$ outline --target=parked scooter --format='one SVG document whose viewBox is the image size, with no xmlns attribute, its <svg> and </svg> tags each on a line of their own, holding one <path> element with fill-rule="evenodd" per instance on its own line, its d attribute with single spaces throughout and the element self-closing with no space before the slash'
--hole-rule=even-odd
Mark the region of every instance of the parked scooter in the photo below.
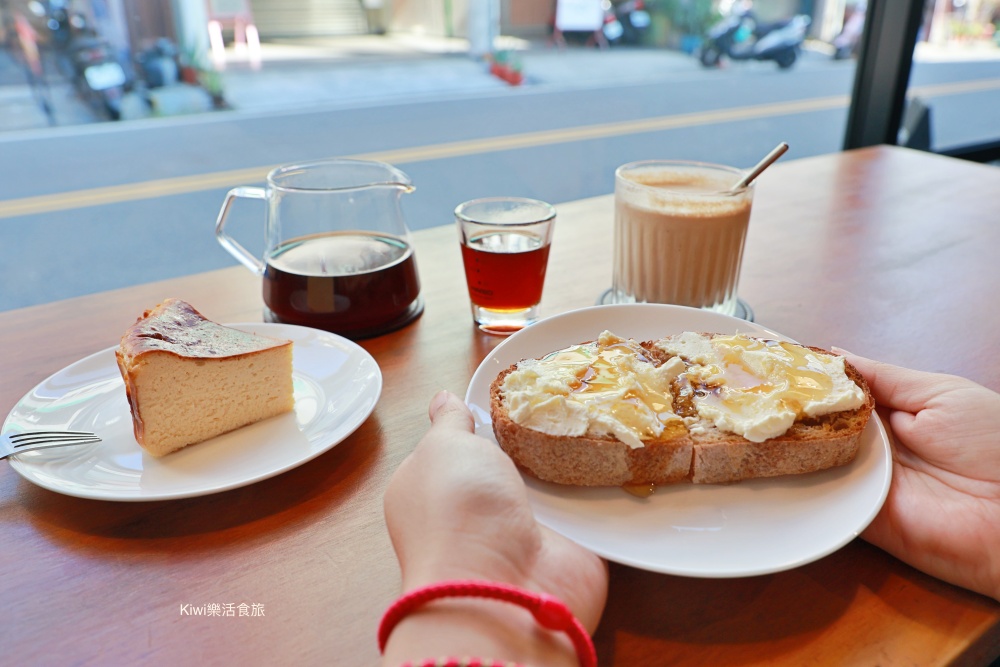
<svg viewBox="0 0 1000 667">
<path fill-rule="evenodd" d="M 158 38 L 153 45 L 138 54 L 136 58 L 142 82 L 149 89 L 172 85 L 179 81 L 178 49 L 168 38 Z"/>
<path fill-rule="evenodd" d="M 67 48 L 72 36 L 73 29 L 71 23 L 71 17 L 70 12 L 65 0 L 50 0 L 47 9 L 46 23 L 51 35 L 53 47 L 58 51 L 62 51 Z"/>
<path fill-rule="evenodd" d="M 610 44 L 628 44 L 633 45 L 641 43 L 643 35 L 651 23 L 650 14 L 646 11 L 644 0 L 626 0 L 615 2 L 609 0 L 605 4 L 605 19 L 603 29 L 604 36 Z"/>
<path fill-rule="evenodd" d="M 70 14 L 64 3 L 52 3 L 48 25 L 53 35 L 53 43 L 57 50 L 61 67 L 72 81 L 79 95 L 101 114 L 113 120 L 119 119 L 121 115 L 121 102 L 128 84 L 128 76 L 110 44 L 88 25 L 81 15 Z"/>
<path fill-rule="evenodd" d="M 88 38 L 81 37 L 73 41 L 72 60 L 76 74 L 74 81 L 81 96 L 100 112 L 113 120 L 120 120 L 122 99 L 126 90 L 127 78 L 123 67 L 117 60 L 109 43 L 95 35 Z"/>
<path fill-rule="evenodd" d="M 772 23 L 760 23 L 749 8 L 735 9 L 709 30 L 699 54 L 700 61 L 706 67 L 717 67 L 724 56 L 732 60 L 773 60 L 782 70 L 791 67 L 797 59 L 811 21 L 807 15 L 797 15 L 789 19 Z"/>
</svg>

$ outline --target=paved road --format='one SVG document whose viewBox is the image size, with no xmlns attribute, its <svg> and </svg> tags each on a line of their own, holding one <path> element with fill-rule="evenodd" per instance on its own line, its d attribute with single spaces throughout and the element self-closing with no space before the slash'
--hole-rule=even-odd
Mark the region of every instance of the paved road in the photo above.
<svg viewBox="0 0 1000 667">
<path fill-rule="evenodd" d="M 289 111 L 286 104 L 253 110 L 251 88 L 231 87 L 246 105 L 239 111 L 175 118 L 0 134 L 0 311 L 234 264 L 211 234 L 219 205 L 228 187 L 261 182 L 268 168 L 277 164 L 336 155 L 373 157 L 398 165 L 410 175 L 418 190 L 404 199 L 404 211 L 413 230 L 450 223 L 453 206 L 468 198 L 499 194 L 531 196 L 555 203 L 612 192 L 614 167 L 628 161 L 660 156 L 750 165 L 780 141 L 790 142 L 788 160 L 840 150 L 854 66 L 812 54 L 787 73 L 761 63 L 743 63 L 721 71 L 703 71 L 689 58 L 620 52 L 617 71 L 607 59 L 598 66 L 551 51 L 523 58 L 530 83 L 515 89 L 490 78 L 478 64 L 460 56 L 381 64 L 334 100 L 318 94 Z M 933 102 L 939 145 L 961 144 L 995 135 L 1000 79 L 996 61 L 976 63 L 927 63 L 914 71 L 913 90 Z M 432 70 L 456 85 L 375 95 L 358 82 L 391 88 L 389 81 L 411 76 L 415 83 L 430 76 L 431 59 L 450 65 Z M 246 201 L 234 211 L 236 234 L 253 251 L 260 247 L 262 212 Z M 283 78 L 290 84 L 304 69 L 287 66 Z M 315 85 L 327 90 L 315 66 Z M 288 85 L 288 99 L 302 89 Z M 281 67 L 270 70 L 281 80 Z"/>
</svg>

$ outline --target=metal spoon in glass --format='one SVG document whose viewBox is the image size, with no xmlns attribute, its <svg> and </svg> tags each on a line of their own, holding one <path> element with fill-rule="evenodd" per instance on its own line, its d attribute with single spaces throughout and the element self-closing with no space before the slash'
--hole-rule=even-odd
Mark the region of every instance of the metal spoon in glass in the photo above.
<svg viewBox="0 0 1000 667">
<path fill-rule="evenodd" d="M 768 167 L 790 148 L 787 143 L 782 142 L 771 151 L 752 169 L 731 188 L 732 191 L 738 190 L 747 186 Z"/>
</svg>

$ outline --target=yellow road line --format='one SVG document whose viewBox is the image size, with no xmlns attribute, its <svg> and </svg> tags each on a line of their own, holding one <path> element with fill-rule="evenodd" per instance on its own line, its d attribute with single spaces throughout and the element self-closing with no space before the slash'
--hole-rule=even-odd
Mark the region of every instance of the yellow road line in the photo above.
<svg viewBox="0 0 1000 667">
<path fill-rule="evenodd" d="M 388 162 L 396 165 L 500 151 L 580 141 L 769 117 L 821 111 L 846 107 L 849 103 L 849 96 L 839 95 L 796 101 L 747 106 L 730 109 L 679 114 L 638 120 L 541 131 L 361 154 L 350 157 Z M 0 219 L 195 192 L 261 182 L 275 165 L 156 180 L 0 201 Z M 909 90 L 911 95 L 936 96 L 1000 89 L 1000 78 L 920 87 Z"/>
<path fill-rule="evenodd" d="M 490 152 L 587 140 L 780 115 L 817 111 L 842 107 L 847 104 L 847 96 L 833 97 L 667 116 L 616 123 L 610 123 L 430 145 L 354 155 L 349 157 L 383 161 L 398 165 L 415 162 L 457 157 Z M 164 179 L 15 199 L 0 202 L 0 218 L 6 218 L 187 193 L 261 182 L 275 165 Z"/>
<path fill-rule="evenodd" d="M 938 97 L 942 96 L 994 90 L 1000 89 L 1000 79 L 984 79 L 980 80 L 928 85 L 909 88 L 908 95 L 912 97 L 917 96 Z"/>
</svg>

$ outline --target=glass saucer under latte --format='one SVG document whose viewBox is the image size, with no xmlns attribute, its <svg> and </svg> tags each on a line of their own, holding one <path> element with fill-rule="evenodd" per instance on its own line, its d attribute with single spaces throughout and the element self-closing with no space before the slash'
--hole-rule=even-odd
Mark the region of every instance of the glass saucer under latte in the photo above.
<svg viewBox="0 0 1000 667">
<path fill-rule="evenodd" d="M 738 297 L 735 311 L 733 316 L 750 322 L 754 322 L 754 313 L 750 306 L 743 299 Z M 603 292 L 597 300 L 596 305 L 604 305 L 615 304 L 611 299 L 612 288 L 610 288 Z"/>
</svg>

